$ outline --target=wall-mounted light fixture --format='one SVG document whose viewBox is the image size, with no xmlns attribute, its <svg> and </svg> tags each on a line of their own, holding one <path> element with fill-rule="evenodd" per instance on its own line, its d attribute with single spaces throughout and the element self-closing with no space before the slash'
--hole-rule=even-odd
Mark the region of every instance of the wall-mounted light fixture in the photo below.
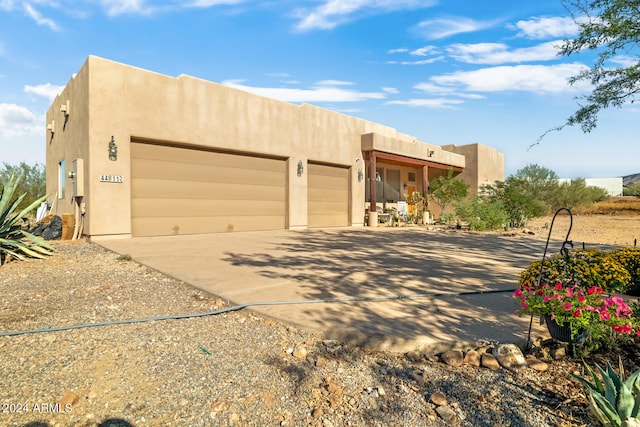
<svg viewBox="0 0 640 427">
<path fill-rule="evenodd" d="M 434 150 L 427 150 L 427 155 L 428 157 L 432 157 L 434 154 Z"/>
<path fill-rule="evenodd" d="M 304 171 L 304 166 L 302 160 L 299 160 L 298 164 L 297 165 L 297 175 L 298 177 L 302 176 L 302 175 Z"/>
<path fill-rule="evenodd" d="M 381 177 L 379 173 L 377 171 L 376 173 L 376 182 L 381 182 Z"/>
<path fill-rule="evenodd" d="M 358 182 L 361 182 L 363 180 L 364 176 L 362 168 L 359 168 L 357 174 Z"/>
<path fill-rule="evenodd" d="M 118 160 L 117 159 L 117 146 L 114 139 L 114 136 L 112 136 L 110 141 L 108 145 L 109 160 L 114 161 Z"/>
<path fill-rule="evenodd" d="M 70 102 L 68 99 L 65 104 L 61 104 L 60 107 L 60 112 L 62 112 L 65 117 L 68 117 L 70 114 Z"/>
</svg>

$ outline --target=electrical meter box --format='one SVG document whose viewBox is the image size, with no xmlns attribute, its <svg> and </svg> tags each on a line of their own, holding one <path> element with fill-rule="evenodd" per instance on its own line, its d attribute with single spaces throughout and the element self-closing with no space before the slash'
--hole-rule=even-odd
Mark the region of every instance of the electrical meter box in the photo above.
<svg viewBox="0 0 640 427">
<path fill-rule="evenodd" d="M 84 174 L 83 159 L 78 158 L 73 160 L 72 165 L 72 172 L 74 177 L 73 182 L 73 197 L 84 197 Z"/>
</svg>

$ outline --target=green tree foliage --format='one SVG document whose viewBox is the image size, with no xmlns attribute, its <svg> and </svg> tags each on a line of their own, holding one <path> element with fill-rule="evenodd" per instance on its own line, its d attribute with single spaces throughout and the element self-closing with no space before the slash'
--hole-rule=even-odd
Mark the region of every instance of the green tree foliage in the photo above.
<svg viewBox="0 0 640 427">
<path fill-rule="evenodd" d="M 553 211 L 563 207 L 570 208 L 589 205 L 595 202 L 604 200 L 607 196 L 606 190 L 598 187 L 587 186 L 584 179 L 580 178 L 567 183 L 563 183 L 558 186 L 557 190 L 549 195 L 550 204 Z"/>
<path fill-rule="evenodd" d="M 462 220 L 468 223 L 471 230 L 481 231 L 502 229 L 507 227 L 509 223 L 509 215 L 506 210 L 504 204 L 501 200 L 481 195 L 471 200 L 466 199 L 456 203 L 456 214 Z"/>
<path fill-rule="evenodd" d="M 45 193 L 46 189 L 46 178 L 44 165 L 36 164 L 31 166 L 23 162 L 16 166 L 12 166 L 3 161 L 3 166 L 0 170 L 0 189 L 2 189 L 2 183 L 8 182 L 12 175 L 23 177 L 21 178 L 15 191 L 18 194 L 25 194 L 25 197 L 17 207 L 17 209 L 23 209 L 30 205 L 35 200 Z"/>
<path fill-rule="evenodd" d="M 571 13 L 575 23 L 579 26 L 579 33 L 575 39 L 565 40 L 561 48 L 560 55 L 569 56 L 586 51 L 592 51 L 598 54 L 592 66 L 570 79 L 572 85 L 582 81 L 590 82 L 594 87 L 591 93 L 577 98 L 583 101 L 580 107 L 558 130 L 566 126 L 579 125 L 584 133 L 588 133 L 596 127 L 598 115 L 602 109 L 613 107 L 621 107 L 625 104 L 635 102 L 640 91 L 640 67 L 638 49 L 638 43 L 640 39 L 640 2 L 636 0 L 563 0 L 562 4 Z M 624 59 L 624 61 L 614 61 L 617 59 Z"/>
<path fill-rule="evenodd" d="M 429 196 L 440 208 L 442 216 L 447 206 L 456 200 L 466 197 L 468 189 L 468 185 L 461 180 L 453 177 L 453 169 L 449 168 L 447 175 L 441 176 L 431 181 L 429 185 Z"/>
<path fill-rule="evenodd" d="M 624 187 L 623 190 L 623 195 L 626 196 L 633 196 L 640 197 L 640 183 L 637 183 L 633 185 L 628 187 Z"/>
<path fill-rule="evenodd" d="M 479 201 L 492 204 L 495 209 L 499 206 L 506 212 L 508 219 L 505 224 L 509 227 L 524 227 L 530 218 L 546 215 L 562 207 L 571 208 L 586 205 L 606 199 L 606 190 L 596 187 L 587 187 L 584 179 L 578 179 L 568 183 L 559 184 L 557 173 L 538 165 L 528 165 L 507 178 L 504 182 L 499 181 L 494 184 L 485 186 L 481 189 Z"/>
</svg>

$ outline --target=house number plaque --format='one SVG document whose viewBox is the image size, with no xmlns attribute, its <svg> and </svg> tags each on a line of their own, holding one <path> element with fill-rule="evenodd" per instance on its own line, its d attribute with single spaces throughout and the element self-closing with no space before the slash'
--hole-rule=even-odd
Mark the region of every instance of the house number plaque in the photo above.
<svg viewBox="0 0 640 427">
<path fill-rule="evenodd" d="M 123 176 L 117 175 L 101 174 L 100 177 L 100 182 L 115 183 L 122 183 L 125 181 L 124 180 Z"/>
</svg>

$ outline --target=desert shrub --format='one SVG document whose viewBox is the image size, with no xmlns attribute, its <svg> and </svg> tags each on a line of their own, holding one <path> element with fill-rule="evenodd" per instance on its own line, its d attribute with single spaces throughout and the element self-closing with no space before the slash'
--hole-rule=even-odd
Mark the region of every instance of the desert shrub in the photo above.
<svg viewBox="0 0 640 427">
<path fill-rule="evenodd" d="M 553 192 L 549 194 L 549 200 L 552 210 L 556 210 L 563 207 L 572 209 L 571 208 L 590 205 L 596 202 L 607 199 L 607 191 L 601 188 L 586 185 L 585 179 L 580 178 L 567 183 L 560 184 Z"/>
<path fill-rule="evenodd" d="M 481 231 L 501 229 L 505 228 L 509 223 L 509 215 L 501 201 L 480 197 L 469 200 L 465 200 L 457 204 L 456 209 L 457 216 L 463 221 L 467 222 L 471 230 Z"/>
</svg>

